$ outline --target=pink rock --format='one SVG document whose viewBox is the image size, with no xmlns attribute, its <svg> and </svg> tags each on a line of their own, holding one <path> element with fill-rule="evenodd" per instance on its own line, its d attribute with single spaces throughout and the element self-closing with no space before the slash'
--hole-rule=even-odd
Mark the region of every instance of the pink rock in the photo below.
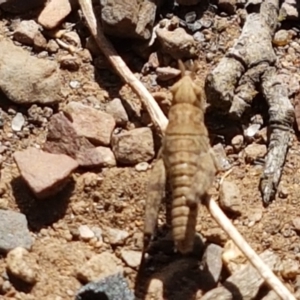
<svg viewBox="0 0 300 300">
<path fill-rule="evenodd" d="M 71 10 L 72 10 L 71 5 L 69 0 L 49 0 L 45 7 L 40 14 L 38 18 L 38 23 L 42 25 L 44 28 L 48 29 L 52 29 L 56 27 L 70 14 Z"/>
<path fill-rule="evenodd" d="M 52 116 L 48 125 L 48 131 L 46 143 L 44 144 L 43 149 L 47 152 L 57 154 L 65 154 L 75 159 L 76 159 L 77 153 L 88 148 L 95 148 L 86 138 L 78 136 L 72 124 L 66 116 L 62 113 L 57 113 Z"/>
<path fill-rule="evenodd" d="M 95 148 L 85 149 L 82 150 L 77 154 L 76 159 L 81 167 L 111 167 L 116 166 L 116 160 L 114 155 L 110 148 L 100 146 Z"/>
<path fill-rule="evenodd" d="M 62 189 L 71 173 L 78 167 L 78 163 L 73 159 L 63 154 L 53 154 L 42 151 L 42 150 L 31 147 L 23 151 L 16 151 L 13 156 L 22 177 L 37 198 L 42 199 L 53 195 Z"/>
<path fill-rule="evenodd" d="M 64 110 L 65 114 L 71 119 L 73 127 L 79 136 L 85 137 L 95 144 L 105 146 L 110 144 L 111 136 L 114 129 L 116 125 L 114 118 L 109 114 L 90 107 L 77 102 L 70 102 Z"/>
</svg>

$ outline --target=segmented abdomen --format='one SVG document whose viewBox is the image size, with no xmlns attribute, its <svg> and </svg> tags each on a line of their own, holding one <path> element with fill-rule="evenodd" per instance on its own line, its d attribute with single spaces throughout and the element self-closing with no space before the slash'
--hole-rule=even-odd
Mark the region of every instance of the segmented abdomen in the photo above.
<svg viewBox="0 0 300 300">
<path fill-rule="evenodd" d="M 198 207 L 197 199 L 195 199 L 195 191 L 191 190 L 191 186 L 194 177 L 198 170 L 199 165 L 198 162 L 199 161 L 201 137 L 200 135 L 189 135 L 185 134 L 184 136 L 178 135 L 169 135 L 165 137 L 164 149 L 163 156 L 172 192 L 172 210 L 171 214 L 172 218 L 172 222 L 173 238 L 177 249 L 182 253 L 186 253 L 191 251 L 193 247 L 195 234 L 195 228 L 197 219 Z"/>
</svg>

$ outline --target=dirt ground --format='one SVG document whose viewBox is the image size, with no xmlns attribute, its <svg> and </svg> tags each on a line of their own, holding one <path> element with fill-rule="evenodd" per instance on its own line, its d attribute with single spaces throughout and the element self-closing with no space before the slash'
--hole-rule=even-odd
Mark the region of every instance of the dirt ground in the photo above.
<svg viewBox="0 0 300 300">
<path fill-rule="evenodd" d="M 36 200 L 20 177 L 17 167 L 12 158 L 14 152 L 35 144 L 43 145 L 48 130 L 35 125 L 28 135 L 13 133 L 11 127 L 12 119 L 16 112 L 21 112 L 26 116 L 26 108 L 10 102 L 2 94 L 1 101 L 3 127 L 0 132 L 1 143 L 8 146 L 2 151 L 1 179 L 4 189 L 1 200 L 6 209 L 21 212 L 26 215 L 34 241 L 31 253 L 38 261 L 39 269 L 39 281 L 32 287 L 13 282 L 8 284 L 4 275 L 0 278 L 0 299 L 43 299 L 48 300 L 73 299 L 82 284 L 76 277 L 77 270 L 92 256 L 106 251 L 114 254 L 120 258 L 122 249 L 142 251 L 143 214 L 146 197 L 145 187 L 148 181 L 150 170 L 143 172 L 137 171 L 135 167 L 125 167 L 121 166 L 96 170 L 77 170 L 72 176 L 66 188 L 56 196 L 42 201 Z M 242 132 L 242 124 L 230 122 L 212 112 L 206 116 L 212 144 L 222 143 L 233 171 L 226 178 L 238 186 L 241 196 L 242 216 L 230 216 L 237 228 L 254 249 L 259 253 L 267 249 L 273 250 L 283 259 L 289 258 L 298 263 L 300 258 L 300 242 L 295 222 L 300 216 L 300 191 L 299 187 L 300 169 L 300 146 L 295 133 L 287 158 L 276 199 L 266 209 L 263 205 L 258 187 L 263 165 L 246 163 L 243 154 L 243 148 L 248 144 L 252 144 L 254 140 L 246 141 L 240 152 L 233 152 L 231 144 L 231 138 Z M 123 84 L 111 70 L 96 69 L 93 61 L 82 63 L 78 71 L 61 70 L 65 100 L 53 110 L 58 111 L 71 100 L 89 104 L 89 97 L 94 96 L 101 104 L 119 96 L 133 108 L 133 112 L 128 112 L 131 123 L 138 127 L 147 125 L 147 119 L 138 99 L 128 86 Z M 207 13 L 209 19 L 227 24 L 221 29 L 206 29 L 206 35 L 210 35 L 200 47 L 199 61 L 201 68 L 196 80 L 203 85 L 205 76 L 217 63 L 241 32 L 240 16 L 215 15 Z M 86 225 L 90 228 L 96 227 L 101 229 L 107 226 L 127 231 L 130 236 L 120 245 L 114 246 L 104 239 L 101 243 L 94 239 L 84 241 L 77 238 L 75 233 L 81 225 Z M 168 88 L 174 81 L 155 86 L 151 85 L 151 74 L 144 76 L 140 74 L 141 68 L 145 62 L 129 49 L 127 41 L 117 41 L 116 47 L 133 71 L 138 73 L 150 92 L 162 91 L 169 95 Z M 210 216 L 204 207 L 200 209 L 197 231 L 208 241 L 214 242 L 223 246 L 227 238 Z M 161 267 L 179 259 L 179 255 L 173 253 L 170 243 L 162 244 L 153 250 L 150 255 L 158 254 L 149 270 L 149 274 L 156 273 Z M 28 15 L 16 16 L 3 14 L 0 23 L 0 35 L 8 37 L 13 20 L 37 17 L 35 11 Z M 166 293 L 166 299 L 178 299 L 174 296 L 183 285 L 187 291 L 192 285 L 195 293 L 190 299 L 197 299 L 194 283 L 195 278 L 191 278 L 191 283 L 183 277 L 170 286 L 170 294 Z M 134 289 L 137 267 L 130 267 L 123 261 L 124 272 L 130 287 Z M 81 24 L 75 28 L 83 40 L 88 36 L 88 31 L 74 14 L 67 21 Z M 163 240 L 168 231 L 165 222 L 164 210 L 162 210 L 159 221 L 160 227 L 157 238 Z M 276 48 L 280 60 L 289 62 L 291 45 Z M 297 288 L 296 277 L 282 280 L 295 292 Z M 5 256 L 0 256 L 0 275 L 5 274 L 6 264 Z M 69 83 L 75 80 L 81 83 L 81 89 L 72 89 Z M 213 196 L 217 197 L 217 182 L 224 172 L 217 175 Z M 296 30 L 292 41 L 300 46 L 300 41 Z M 263 128 L 267 126 L 266 110 L 258 112 L 265 117 Z M 212 61 L 207 55 L 215 45 L 215 51 Z M 39 55 L 29 47 L 24 47 L 35 55 Z M 295 58 L 299 61 L 299 52 L 293 52 Z M 69 53 L 61 48 L 59 52 Z M 52 55 L 53 59 L 57 59 L 57 55 Z M 257 142 L 264 144 L 264 139 Z M 252 115 L 258 114 L 254 110 Z M 6 280 L 6 287 L 2 286 Z"/>
</svg>

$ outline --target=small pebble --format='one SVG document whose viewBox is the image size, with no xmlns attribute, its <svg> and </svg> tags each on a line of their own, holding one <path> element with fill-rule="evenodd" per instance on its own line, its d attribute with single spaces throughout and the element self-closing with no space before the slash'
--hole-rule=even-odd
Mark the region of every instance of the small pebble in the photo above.
<svg viewBox="0 0 300 300">
<path fill-rule="evenodd" d="M 11 283 L 9 282 L 11 281 L 5 280 L 2 286 L 2 291 L 5 293 L 9 292 L 12 287 Z"/>
<path fill-rule="evenodd" d="M 198 31 L 193 35 L 193 36 L 196 41 L 200 43 L 201 43 L 205 42 L 205 38 L 204 34 Z"/>
<path fill-rule="evenodd" d="M 74 81 L 70 81 L 69 85 L 70 85 L 71 88 L 75 89 L 79 88 L 81 84 L 79 84 L 81 83 L 75 80 Z"/>
<path fill-rule="evenodd" d="M 62 40 L 68 44 L 72 45 L 78 48 L 82 48 L 81 41 L 80 37 L 77 32 L 73 31 L 68 31 L 63 34 Z"/>
<path fill-rule="evenodd" d="M 245 159 L 247 163 L 252 163 L 256 160 L 263 158 L 266 154 L 267 153 L 267 149 L 266 145 L 254 144 L 250 144 L 252 145 L 249 145 L 244 149 L 245 153 Z"/>
<path fill-rule="evenodd" d="M 207 28 L 206 29 L 212 26 L 213 22 L 211 19 L 201 19 L 200 22 L 203 28 Z"/>
<path fill-rule="evenodd" d="M 298 42 L 294 41 L 292 41 L 290 45 L 292 48 L 293 46 L 293 50 L 294 48 L 299 54 L 300 52 L 300 44 Z"/>
<path fill-rule="evenodd" d="M 291 34 L 286 30 L 280 30 L 276 32 L 273 39 L 273 44 L 277 46 L 284 46 L 288 44 L 290 42 L 291 38 Z"/>
<path fill-rule="evenodd" d="M 254 123 L 256 124 L 251 124 L 244 132 L 245 136 L 250 138 L 255 136 L 255 135 L 259 130 L 261 126 L 260 124 Z"/>
<path fill-rule="evenodd" d="M 213 61 L 214 57 L 215 59 L 215 54 L 211 53 L 207 53 L 206 56 L 206 58 L 208 62 Z"/>
<path fill-rule="evenodd" d="M 284 199 L 288 197 L 289 193 L 288 188 L 284 186 L 280 186 L 278 190 L 278 196 L 282 199 Z"/>
<path fill-rule="evenodd" d="M 239 152 L 242 148 L 244 142 L 244 138 L 243 135 L 236 135 L 236 136 L 232 138 L 231 143 L 231 144 L 236 152 Z"/>
<path fill-rule="evenodd" d="M 293 225 L 297 231 L 300 231 L 300 217 L 298 216 L 292 220 Z"/>
<path fill-rule="evenodd" d="M 21 247 L 17 247 L 9 252 L 6 259 L 7 263 L 7 269 L 16 277 L 27 283 L 32 284 L 36 283 L 38 279 L 38 270 L 39 268 L 35 259 L 27 250 Z"/>
<path fill-rule="evenodd" d="M 296 277 L 299 273 L 299 264 L 297 261 L 290 259 L 284 259 L 281 264 L 281 268 L 282 268 L 280 273 L 284 279 L 291 281 L 295 280 Z"/>
<path fill-rule="evenodd" d="M 145 171 L 147 171 L 148 170 L 150 165 L 148 165 L 150 164 L 146 162 L 142 162 L 136 165 L 135 166 L 136 171 L 140 172 Z"/>
<path fill-rule="evenodd" d="M 243 254 L 240 250 L 232 240 L 228 240 L 224 246 L 222 256 L 223 263 L 228 271 L 231 273 L 233 273 L 241 269 L 242 268 L 245 261 L 245 258 Z"/>
<path fill-rule="evenodd" d="M 252 210 L 254 211 L 248 212 L 248 218 L 249 222 L 247 226 L 249 227 L 249 228 L 254 226 L 255 224 L 256 223 L 260 221 L 262 217 L 263 214 L 262 209 L 259 208 L 257 209 Z"/>
<path fill-rule="evenodd" d="M 77 71 L 79 69 L 81 62 L 79 58 L 75 56 L 71 55 L 66 55 L 60 58 L 60 65 L 62 69 L 65 69 L 71 71 Z"/>
<path fill-rule="evenodd" d="M 187 23 L 191 23 L 195 22 L 197 16 L 195 11 L 192 11 L 188 12 L 185 16 L 185 20 Z"/>
<path fill-rule="evenodd" d="M 21 131 L 23 126 L 24 126 L 25 121 L 24 117 L 21 113 L 17 113 L 13 119 L 12 120 L 12 124 L 11 126 L 13 131 Z"/>
<path fill-rule="evenodd" d="M 97 227 L 92 227 L 91 229 L 93 232 L 96 238 L 100 241 L 102 241 L 103 237 L 102 238 L 103 233 L 101 228 Z"/>
<path fill-rule="evenodd" d="M 211 227 L 213 228 L 209 228 L 206 232 L 203 233 L 204 238 L 206 238 L 208 242 L 220 245 L 223 246 L 228 239 L 228 237 L 224 231 L 218 227 Z"/>
<path fill-rule="evenodd" d="M 70 297 L 74 296 L 74 292 L 71 290 L 67 290 L 66 292 L 68 296 L 72 296 Z"/>
<path fill-rule="evenodd" d="M 122 250 L 121 253 L 121 257 L 128 266 L 134 268 L 138 267 L 140 264 L 142 256 L 142 252 L 138 251 L 128 250 Z"/>
<path fill-rule="evenodd" d="M 86 225 L 80 225 L 78 229 L 80 238 L 83 240 L 87 241 L 93 238 L 94 238 L 95 235 L 93 231 Z"/>
<path fill-rule="evenodd" d="M 8 207 L 8 199 L 4 198 L 0 198 L 0 209 L 7 209 Z"/>
<path fill-rule="evenodd" d="M 0 144 L 0 154 L 2 154 L 6 152 L 7 151 L 7 147 L 3 145 Z"/>
<path fill-rule="evenodd" d="M 214 144 L 213 149 L 215 156 L 217 164 L 219 170 L 225 171 L 229 169 L 230 169 L 231 165 L 228 160 L 226 154 L 225 150 L 222 144 L 220 143 L 219 143 L 215 145 Z"/>
<path fill-rule="evenodd" d="M 51 39 L 51 41 L 50 39 L 47 45 L 47 48 L 46 48 L 49 53 L 54 53 L 58 52 L 59 48 L 59 46 L 55 40 Z"/>
<path fill-rule="evenodd" d="M 129 234 L 127 231 L 114 228 L 107 227 L 105 230 L 105 236 L 108 241 L 111 245 L 119 245 L 124 244 L 125 241 L 129 235 Z"/>
<path fill-rule="evenodd" d="M 240 215 L 243 213 L 244 208 L 242 205 L 241 196 L 240 191 L 237 185 L 233 182 L 226 180 L 224 180 L 220 187 L 220 206 L 226 211 L 227 211 Z"/>
<path fill-rule="evenodd" d="M 259 139 L 259 141 L 260 139 L 262 143 L 267 143 L 268 141 L 268 129 L 269 128 L 265 127 L 263 128 L 256 133 L 255 137 Z"/>
</svg>

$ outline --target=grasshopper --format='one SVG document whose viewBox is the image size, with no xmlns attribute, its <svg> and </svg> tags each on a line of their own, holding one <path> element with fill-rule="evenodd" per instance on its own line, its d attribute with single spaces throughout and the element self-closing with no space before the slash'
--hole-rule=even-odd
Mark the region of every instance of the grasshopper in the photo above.
<svg viewBox="0 0 300 300">
<path fill-rule="evenodd" d="M 194 79 L 195 73 L 191 71 L 187 71 L 181 61 L 179 61 L 179 67 L 181 71 L 181 79 L 174 84 L 170 89 L 173 96 L 172 104 L 168 116 L 169 122 L 162 141 L 162 145 L 150 176 L 147 193 L 148 197 L 146 203 L 145 211 L 144 234 L 144 250 L 148 247 L 156 226 L 160 204 L 165 195 L 166 185 L 167 179 L 170 185 L 172 198 L 171 220 L 173 237 L 176 248 L 180 253 L 185 254 L 191 252 L 193 249 L 199 203 L 205 199 L 208 190 L 212 184 L 217 170 L 215 159 L 212 152 L 207 129 L 204 123 L 204 118 L 205 104 L 202 95 L 202 90 L 195 84 Z"/>
</svg>

